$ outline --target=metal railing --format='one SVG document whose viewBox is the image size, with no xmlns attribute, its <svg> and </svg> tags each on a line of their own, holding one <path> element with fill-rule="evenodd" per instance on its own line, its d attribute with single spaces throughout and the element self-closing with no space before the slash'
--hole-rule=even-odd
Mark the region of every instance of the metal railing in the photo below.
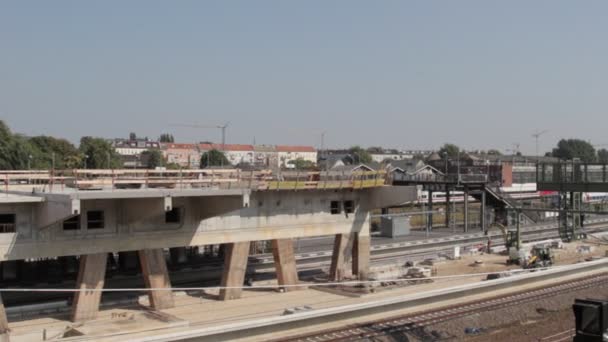
<svg viewBox="0 0 608 342">
<path fill-rule="evenodd" d="M 218 189 L 248 189 L 260 191 L 273 190 L 339 189 L 343 188 L 356 189 L 384 186 L 387 181 L 387 171 L 361 171 L 347 172 L 325 171 L 308 172 L 298 171 L 282 171 L 274 174 L 271 170 L 255 171 L 243 171 L 239 169 L 160 170 L 135 170 L 131 169 L 111 170 L 98 169 L 92 170 L 72 170 L 24 172 L 15 171 L 5 172 L 0 170 L 0 181 L 4 181 L 5 191 L 18 190 L 37 189 L 48 192 L 61 191 L 66 189 L 79 190 L 149 189 L 158 188 L 199 189 L 203 188 Z"/>
<path fill-rule="evenodd" d="M 578 183 L 599 184 L 608 183 L 608 164 L 590 163 L 566 162 L 560 163 L 539 163 L 536 168 L 537 180 L 538 183 Z"/>
<path fill-rule="evenodd" d="M 397 173 L 393 175 L 393 181 L 400 181 L 416 183 L 449 183 L 453 184 L 460 183 L 466 184 L 467 183 L 487 183 L 488 179 L 488 174 L 449 174 L 445 175 L 441 174 L 402 174 Z"/>
<path fill-rule="evenodd" d="M 3 224 L 0 224 L 0 233 L 14 233 L 15 231 L 15 224 L 7 223 Z"/>
</svg>

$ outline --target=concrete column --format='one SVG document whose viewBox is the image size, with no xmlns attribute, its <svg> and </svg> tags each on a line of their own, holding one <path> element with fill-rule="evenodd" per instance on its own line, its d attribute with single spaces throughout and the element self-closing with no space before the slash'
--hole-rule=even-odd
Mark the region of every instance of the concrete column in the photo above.
<svg viewBox="0 0 608 342">
<path fill-rule="evenodd" d="M 445 205 L 446 203 L 445 214 L 445 227 L 448 228 L 449 228 L 450 224 L 451 208 L 450 192 L 449 188 L 446 188 L 446 200 Z"/>
<path fill-rule="evenodd" d="M 337 234 L 335 237 L 329 276 L 329 281 L 340 281 L 344 279 L 346 275 L 347 270 L 347 266 L 352 258 L 352 243 L 353 241 L 352 234 Z"/>
<path fill-rule="evenodd" d="M 465 186 L 464 189 L 464 231 L 465 233 L 468 232 L 468 208 L 469 194 L 469 190 L 467 186 Z"/>
<path fill-rule="evenodd" d="M 429 211 L 427 215 L 427 232 L 431 232 L 433 227 L 433 212 L 432 214 L 433 208 L 433 198 L 432 200 L 433 191 L 429 189 L 428 194 L 428 211 Z"/>
<path fill-rule="evenodd" d="M 221 283 L 221 287 L 235 287 L 237 288 L 223 289 L 220 290 L 219 298 L 222 300 L 238 299 L 241 295 L 244 282 L 250 245 L 249 241 L 244 242 L 228 243 L 223 245 L 225 259 L 223 273 Z"/>
<path fill-rule="evenodd" d="M 279 285 L 296 285 L 298 282 L 298 276 L 295 257 L 294 254 L 293 239 L 276 239 L 271 242 L 276 271 L 277 279 Z M 285 291 L 290 291 L 298 289 L 299 287 L 289 286 L 284 288 Z"/>
<path fill-rule="evenodd" d="M 370 245 L 371 239 L 369 235 L 363 235 L 360 233 L 354 233 L 353 251 L 352 272 L 360 280 L 367 280 L 369 272 L 370 252 Z"/>
<path fill-rule="evenodd" d="M 1 296 L 0 297 L 0 341 L 9 341 L 9 332 L 8 321 L 4 305 Z"/>
<path fill-rule="evenodd" d="M 106 270 L 107 257 L 108 253 L 99 253 L 95 254 L 83 255 L 80 258 L 80 263 L 77 281 L 77 288 L 83 290 L 99 290 L 103 289 Z M 98 313 L 102 291 L 80 291 L 75 293 L 72 306 L 72 321 L 77 322 L 81 322 L 95 319 Z"/>
<path fill-rule="evenodd" d="M 138 251 L 140 262 L 145 283 L 147 288 L 171 288 L 171 285 L 163 249 L 146 249 Z M 148 295 L 151 308 L 155 310 L 161 310 L 174 307 L 174 300 L 172 291 L 166 290 L 168 291 L 149 291 Z"/>
<path fill-rule="evenodd" d="M 485 233 L 486 231 L 486 194 L 485 187 L 482 187 L 481 197 L 480 210 L 480 221 L 481 231 Z"/>
</svg>

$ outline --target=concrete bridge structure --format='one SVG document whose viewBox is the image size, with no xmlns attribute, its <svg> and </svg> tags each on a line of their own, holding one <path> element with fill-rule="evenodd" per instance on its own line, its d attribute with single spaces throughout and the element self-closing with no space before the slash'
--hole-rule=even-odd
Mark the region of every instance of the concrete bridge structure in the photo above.
<svg viewBox="0 0 608 342">
<path fill-rule="evenodd" d="M 48 171 L 20 171 L 0 173 L 0 182 L 4 182 L 4 193 L 0 193 L 0 262 L 74 256 L 79 256 L 78 289 L 103 289 L 108 253 L 137 251 L 145 283 L 150 288 L 170 288 L 171 284 L 165 260 L 164 248 L 225 244 L 225 258 L 221 286 L 236 287 L 243 285 L 251 241 L 271 240 L 279 285 L 296 285 L 298 281 L 292 238 L 335 235 L 333 256 L 330 271 L 330 280 L 340 281 L 350 272 L 361 279 L 366 279 L 369 267 L 370 243 L 369 226 L 370 210 L 398 205 L 416 199 L 416 188 L 412 186 L 386 186 L 386 174 L 382 172 L 337 173 L 333 172 L 291 172 L 276 174 L 269 172 L 242 172 L 238 170 L 186 170 L 161 171 L 129 170 L 71 170 L 62 172 Z M 95 319 L 102 294 L 98 291 L 74 292 L 72 321 L 79 322 Z M 160 310 L 174 306 L 172 291 L 149 291 L 151 309 Z M 242 292 L 238 287 L 221 290 L 220 300 L 238 299 Z M 8 332 L 8 325 L 4 307 L 0 305 L 0 331 Z M 290 290 L 298 287 L 285 287 Z"/>
</svg>

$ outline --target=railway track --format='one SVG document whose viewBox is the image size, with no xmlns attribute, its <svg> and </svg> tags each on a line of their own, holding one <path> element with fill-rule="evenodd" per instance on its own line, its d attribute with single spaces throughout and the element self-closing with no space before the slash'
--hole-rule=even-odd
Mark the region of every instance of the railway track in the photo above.
<svg viewBox="0 0 608 342">
<path fill-rule="evenodd" d="M 547 287 L 538 287 L 534 289 L 486 299 L 446 307 L 436 310 L 432 310 L 384 319 L 366 323 L 348 326 L 340 329 L 328 330 L 310 335 L 298 336 L 286 339 L 280 341 L 301 342 L 373 341 L 382 336 L 398 334 L 412 334 L 424 340 L 438 340 L 439 336 L 430 335 L 423 330 L 426 326 L 488 311 L 535 301 L 566 293 L 602 286 L 606 286 L 608 279 L 608 272 L 572 280 Z M 574 333 L 573 328 L 541 339 L 543 341 L 555 342 L 568 340 Z M 431 336 L 418 336 L 425 333 Z"/>
</svg>

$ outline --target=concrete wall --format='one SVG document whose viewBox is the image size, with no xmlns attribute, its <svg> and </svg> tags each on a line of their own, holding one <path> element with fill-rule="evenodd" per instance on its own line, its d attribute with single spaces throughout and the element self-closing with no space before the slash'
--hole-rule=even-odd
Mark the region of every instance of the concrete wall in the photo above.
<svg viewBox="0 0 608 342">
<path fill-rule="evenodd" d="M 398 204 L 415 198 L 415 188 L 401 187 L 384 187 L 375 189 L 328 191 L 267 191 L 253 192 L 249 197 L 249 201 L 244 201 L 242 196 L 222 196 L 176 197 L 172 199 L 172 208 L 179 208 L 181 215 L 180 223 L 165 223 L 165 198 L 134 198 L 84 199 L 79 201 L 80 217 L 80 230 L 64 230 L 62 220 L 46 225 L 39 224 L 40 208 L 49 203 L 0 204 L 0 212 L 17 213 L 17 234 L 11 233 L 0 234 L 0 261 L 97 253 L 186 246 L 196 246 L 232 242 L 329 235 L 362 231 L 364 236 L 369 234 L 369 211 L 374 208 Z M 87 211 L 102 210 L 104 214 L 104 229 L 90 229 L 87 225 Z M 345 201 L 353 201 L 354 213 L 345 213 Z M 331 214 L 332 201 L 339 204 L 340 212 Z M 72 212 L 68 206 L 63 215 L 67 218 Z"/>
</svg>

